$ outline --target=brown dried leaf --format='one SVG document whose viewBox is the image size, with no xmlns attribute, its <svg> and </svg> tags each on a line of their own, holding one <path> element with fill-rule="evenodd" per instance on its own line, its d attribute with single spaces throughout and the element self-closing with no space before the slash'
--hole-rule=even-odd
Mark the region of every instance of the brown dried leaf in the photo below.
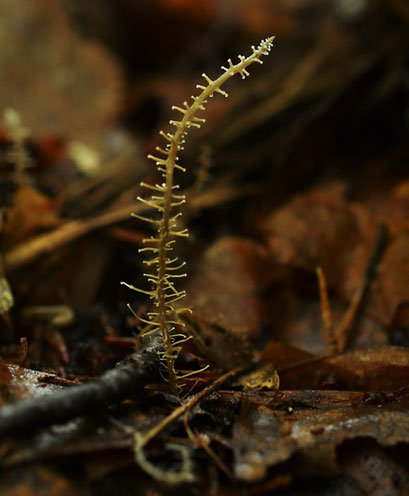
<svg viewBox="0 0 409 496">
<path fill-rule="evenodd" d="M 261 292 L 277 274 L 267 258 L 264 248 L 247 239 L 225 237 L 218 241 L 206 251 L 187 287 L 187 304 L 195 308 L 190 322 L 197 328 L 192 330 L 196 342 L 205 356 L 221 367 L 228 369 L 247 365 L 254 359 L 253 350 L 248 339 L 256 338 L 260 331 L 264 311 L 259 298 Z"/>
<path fill-rule="evenodd" d="M 405 301 L 398 305 L 389 328 L 390 334 L 390 339 L 392 344 L 407 346 L 409 346 L 409 301 Z"/>
<path fill-rule="evenodd" d="M 311 271 L 315 271 L 316 267 L 321 266 L 330 287 L 335 287 L 350 298 L 359 282 L 375 241 L 376 229 L 376 222 L 365 209 L 357 204 L 349 203 L 332 192 L 327 193 L 314 191 L 297 197 L 271 215 L 264 224 L 264 230 L 271 254 L 280 262 Z"/>
<path fill-rule="evenodd" d="M 235 473 L 238 478 L 247 482 L 255 482 L 265 478 L 268 468 L 288 460 L 297 453 L 297 464 L 295 468 L 299 473 L 311 475 L 327 474 L 338 470 L 336 458 L 336 447 L 346 440 L 369 436 L 384 446 L 393 446 L 401 442 L 409 442 L 409 420 L 407 399 L 381 407 L 356 403 L 353 396 L 358 393 L 346 393 L 346 397 L 332 402 L 326 401 L 321 393 L 312 391 L 299 392 L 297 400 L 293 399 L 293 406 L 283 410 L 278 408 L 277 400 L 272 397 L 269 404 L 259 406 L 252 401 L 252 396 L 247 396 L 243 393 L 234 393 L 235 397 L 241 398 L 242 404 L 240 415 L 233 428 L 232 448 L 235 460 L 234 465 Z M 311 405 L 311 400 L 316 392 L 320 398 Z M 280 394 L 285 397 L 285 391 Z"/>
<path fill-rule="evenodd" d="M 376 220 L 365 208 L 357 204 L 347 202 L 333 193 L 313 192 L 295 197 L 291 202 L 272 214 L 264 225 L 264 230 L 270 250 L 275 260 L 291 266 L 313 272 L 317 266 L 322 266 L 330 288 L 336 290 L 341 297 L 350 301 L 363 276 L 375 244 L 376 234 Z M 403 268 L 409 266 L 409 235 L 407 231 L 400 231 L 393 236 L 384 252 L 371 285 L 365 307 L 366 314 L 385 327 L 389 324 L 397 307 L 409 295 L 409 272 Z"/>
<path fill-rule="evenodd" d="M 263 350 L 261 353 L 262 360 L 266 363 L 273 363 L 277 369 L 288 367 L 292 365 L 310 360 L 314 358 L 314 355 L 298 348 L 284 344 L 280 342 L 271 341 Z"/>
<path fill-rule="evenodd" d="M 14 107 L 22 117 L 24 124 L 37 133 L 47 133 L 51 132 L 92 144 L 98 143 L 101 132 L 112 119 L 118 108 L 120 74 L 117 66 L 102 48 L 93 42 L 80 39 L 72 28 L 60 2 L 49 0 L 42 0 L 27 3 L 23 0 L 3 0 L 0 4 L 0 81 L 1 108 Z"/>
<path fill-rule="evenodd" d="M 283 369 L 278 368 L 281 383 L 283 388 L 314 389 L 323 384 L 330 382 L 333 388 L 360 391 L 391 391 L 408 386 L 409 370 L 409 349 L 393 346 L 382 347 L 364 350 L 356 350 L 336 356 L 310 361 L 306 360 L 304 365 L 283 367 Z"/>
<path fill-rule="evenodd" d="M 3 230 L 4 242 L 6 246 L 11 246 L 34 235 L 39 230 L 54 227 L 59 224 L 58 215 L 52 202 L 43 194 L 29 186 L 22 186 L 16 192 L 14 196 L 12 205 L 8 212 L 7 218 Z"/>
<path fill-rule="evenodd" d="M 158 7 L 166 11 L 170 11 L 178 15 L 183 14 L 188 15 L 194 19 L 204 22 L 208 21 L 213 18 L 217 11 L 217 3 L 213 0 L 203 0 L 200 4 L 195 0 L 157 0 Z"/>
<path fill-rule="evenodd" d="M 229 332 L 247 337 L 253 337 L 259 330 L 263 312 L 258 296 L 265 287 L 274 277 L 274 271 L 269 261 L 266 250 L 252 241 L 245 239 L 224 237 L 208 249 L 202 258 L 187 288 L 187 294 L 188 304 L 195 308 L 195 318 L 208 324 L 217 326 Z"/>
<path fill-rule="evenodd" d="M 409 292 L 409 231 L 402 231 L 393 238 L 385 251 L 380 263 L 379 263 L 376 276 L 371 286 L 366 305 L 367 313 L 375 318 L 386 326 L 390 323 L 399 304 L 408 298 Z"/>
<path fill-rule="evenodd" d="M 324 331 L 318 292 L 318 285 L 314 277 L 310 280 L 307 289 L 303 288 L 302 276 L 298 273 L 291 287 L 277 287 L 275 292 L 270 296 L 269 303 L 270 314 L 274 317 L 271 333 L 273 339 L 302 350 L 317 355 L 327 354 L 328 350 L 326 337 Z M 386 330 L 381 324 L 366 316 L 362 316 L 359 322 L 359 329 L 351 340 L 354 347 L 359 348 L 364 348 L 384 345 L 388 344 L 388 335 Z M 349 306 L 335 295 L 331 295 L 330 302 L 333 319 L 336 326 L 341 321 Z"/>
</svg>

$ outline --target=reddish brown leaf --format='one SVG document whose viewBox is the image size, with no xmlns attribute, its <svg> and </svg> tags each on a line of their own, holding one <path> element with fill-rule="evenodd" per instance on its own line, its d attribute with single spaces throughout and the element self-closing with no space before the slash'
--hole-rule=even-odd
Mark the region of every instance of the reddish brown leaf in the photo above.
<svg viewBox="0 0 409 496">
<path fill-rule="evenodd" d="M 2 40 L 0 51 L 0 82 L 2 107 L 13 107 L 19 112 L 25 125 L 32 129 L 35 133 L 56 133 L 68 138 L 75 139 L 94 144 L 98 143 L 101 132 L 111 120 L 118 108 L 120 75 L 117 65 L 99 45 L 79 38 L 73 30 L 60 2 L 45 0 L 27 3 L 23 0 L 3 0 L 0 6 L 0 29 Z"/>
<path fill-rule="evenodd" d="M 12 205 L 8 213 L 6 222 L 3 231 L 6 246 L 11 246 L 34 235 L 38 230 L 54 227 L 59 224 L 58 215 L 52 202 L 43 194 L 29 186 L 22 186 L 16 192 L 14 196 Z"/>
<path fill-rule="evenodd" d="M 195 309 L 190 321 L 198 330 L 191 329 L 203 355 L 225 369 L 248 365 L 254 358 L 250 340 L 258 337 L 262 327 L 262 319 L 266 314 L 261 301 L 261 292 L 274 278 L 282 276 L 282 271 L 271 265 L 264 248 L 248 239 L 227 237 L 221 239 L 208 249 L 200 261 L 187 287 L 187 303 Z"/>
<path fill-rule="evenodd" d="M 201 259 L 194 275 L 190 280 L 187 290 L 188 304 L 195 307 L 195 318 L 208 324 L 213 324 L 232 333 L 248 337 L 252 337 L 259 332 L 263 311 L 258 297 L 267 284 L 275 277 L 274 269 L 270 264 L 267 254 L 263 247 L 247 239 L 225 237 L 210 247 Z"/>
<path fill-rule="evenodd" d="M 200 4 L 193 0 L 158 0 L 159 7 L 165 10 L 172 11 L 180 15 L 181 13 L 190 16 L 195 19 L 200 19 L 202 22 L 210 20 L 216 13 L 216 4 L 215 0 L 203 0 Z"/>
<path fill-rule="evenodd" d="M 291 346 L 279 342 L 271 341 L 264 349 L 261 354 L 263 361 L 267 363 L 273 363 L 277 369 L 288 367 L 292 365 L 310 360 L 314 358 L 312 354 Z"/>
<path fill-rule="evenodd" d="M 296 197 L 289 203 L 274 213 L 267 220 L 264 226 L 265 235 L 272 255 L 279 262 L 314 272 L 317 266 L 322 267 L 330 287 L 335 287 L 345 295 L 351 297 L 359 282 L 374 243 L 376 232 L 376 223 L 367 211 L 359 205 L 346 202 L 332 192 L 313 192 Z"/>
<path fill-rule="evenodd" d="M 11 379 L 11 374 L 8 367 L 1 358 L 0 361 L 0 387 L 3 386 L 8 385 Z"/>
<path fill-rule="evenodd" d="M 314 389 L 330 381 L 333 388 L 361 391 L 383 390 L 392 391 L 408 385 L 409 369 L 409 349 L 391 346 L 383 347 L 365 350 L 358 350 L 332 357 L 324 358 L 319 361 L 311 359 L 311 361 L 306 360 L 302 366 L 285 366 L 279 371 L 280 379 L 283 388 Z"/>
<path fill-rule="evenodd" d="M 350 301 L 364 274 L 366 265 L 370 258 L 375 244 L 376 232 L 376 221 L 363 206 L 347 202 L 333 193 L 313 192 L 299 196 L 271 215 L 264 225 L 266 237 L 271 253 L 276 261 L 312 272 L 318 266 L 322 267 L 330 287 L 336 290 L 340 296 Z M 385 327 L 389 324 L 397 307 L 409 295 L 409 271 L 402 268 L 409 267 L 409 235 L 405 230 L 394 235 L 385 250 L 378 265 L 376 274 L 368 292 L 368 299 L 365 304 L 365 312 Z"/>
<path fill-rule="evenodd" d="M 297 399 L 293 398 L 290 408 L 277 408 L 279 399 L 272 399 L 268 406 L 253 404 L 252 396 L 241 393 L 235 394 L 236 398 L 241 398 L 241 411 L 233 429 L 232 447 L 235 459 L 235 472 L 237 477 L 248 482 L 256 482 L 265 476 L 269 467 L 284 462 L 297 453 L 297 464 L 293 466 L 293 472 L 298 470 L 302 474 L 314 475 L 325 474 L 338 470 L 336 459 L 336 449 L 344 440 L 366 437 L 376 439 L 378 443 L 384 446 L 393 446 L 400 442 L 408 442 L 409 420 L 407 413 L 407 399 L 400 403 L 383 406 L 355 404 L 352 409 L 345 398 L 332 404 L 322 397 L 311 405 L 311 400 L 317 392 L 299 392 Z M 351 393 L 344 393 L 352 398 Z M 286 392 L 281 393 L 285 398 Z"/>
</svg>

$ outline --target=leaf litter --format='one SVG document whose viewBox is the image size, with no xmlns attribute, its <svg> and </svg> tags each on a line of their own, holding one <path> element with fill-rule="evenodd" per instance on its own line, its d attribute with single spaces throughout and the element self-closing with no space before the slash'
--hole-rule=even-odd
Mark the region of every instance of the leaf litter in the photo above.
<svg viewBox="0 0 409 496">
<path fill-rule="evenodd" d="M 238 2 L 234 10 L 223 0 L 204 1 L 202 11 L 191 1 L 101 2 L 98 6 L 76 0 L 67 5 L 44 0 L 29 7 L 10 0 L 2 4 L 1 111 L 13 107 L 21 118 L 21 141 L 5 121 L 0 127 L 1 244 L 0 430 L 8 408 L 19 404 L 48 405 L 42 416 L 23 417 L 22 431 L 7 431 L 0 440 L 1 491 L 10 494 L 134 494 L 174 494 L 175 485 L 157 480 L 156 474 L 181 472 L 185 494 L 337 494 L 406 494 L 409 489 L 408 463 L 409 294 L 407 142 L 405 63 L 408 13 L 403 1 L 390 2 L 371 8 L 364 1 L 351 8 L 351 2 Z M 180 370 L 211 368 L 186 381 L 181 399 L 174 396 L 152 372 L 152 384 L 128 380 L 128 360 L 135 360 L 137 320 L 151 311 L 141 297 L 132 302 L 135 315 L 129 314 L 118 280 L 143 279 L 136 252 L 149 231 L 128 215 L 140 208 L 135 202 L 141 180 L 156 184 L 143 156 L 156 146 L 156 132 L 169 118 L 167 104 L 192 89 L 199 65 L 211 73 L 227 55 L 239 51 L 267 31 L 277 35 L 276 60 L 247 85 L 236 87 L 230 100 L 208 107 L 209 127 L 186 146 L 184 161 L 199 173 L 187 175 L 183 188 L 191 192 L 185 212 L 192 236 L 177 249 L 188 263 L 187 295 L 194 312 L 185 320 L 192 339 L 185 344 L 178 363 Z M 78 408 L 60 424 L 51 412 L 64 410 L 63 399 L 89 393 L 97 382 L 99 399 L 91 409 Z M 121 395 L 108 401 L 103 392 L 107 370 L 121 381 Z M 145 473 L 135 461 L 135 448 L 158 472 Z M 15 166 L 17 145 L 28 160 L 23 169 Z M 206 159 L 198 152 L 202 142 L 207 146 Z M 207 177 L 196 189 L 195 177 Z"/>
</svg>

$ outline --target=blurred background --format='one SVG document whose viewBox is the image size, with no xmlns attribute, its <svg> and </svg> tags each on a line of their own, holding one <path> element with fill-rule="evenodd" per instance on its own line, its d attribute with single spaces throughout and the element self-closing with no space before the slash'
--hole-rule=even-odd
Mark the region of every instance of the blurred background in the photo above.
<svg viewBox="0 0 409 496">
<path fill-rule="evenodd" d="M 194 273 L 205 250 L 223 236 L 241 236 L 265 246 L 269 241 L 269 216 L 293 196 L 317 188 L 332 196 L 359 202 L 374 215 L 389 217 L 392 207 L 385 208 L 385 198 L 399 198 L 400 203 L 409 201 L 408 159 L 409 155 L 409 4 L 404 0 L 157 0 L 36 0 L 2 0 L 0 9 L 0 206 L 2 214 L 2 342 L 9 356 L 17 351 L 11 347 L 22 336 L 29 336 L 31 363 L 45 362 L 54 367 L 68 366 L 67 351 L 85 337 L 83 359 L 97 372 L 106 365 L 99 348 L 94 346 L 102 337 L 131 336 L 136 326 L 124 304 L 131 299 L 139 313 L 147 310 L 146 303 L 119 285 L 120 280 L 142 285 L 142 265 L 137 250 L 147 233 L 146 227 L 128 217 L 136 207 L 140 180 L 155 179 L 155 169 L 146 157 L 160 141 L 158 130 L 167 130 L 172 105 L 179 105 L 193 94 L 203 72 L 215 77 L 228 58 L 251 53 L 251 47 L 267 36 L 277 35 L 273 50 L 262 66 L 251 67 L 249 79 L 228 82 L 229 99 L 215 97 L 206 110 L 206 127 L 191 132 L 182 160 L 188 172 L 177 179 L 189 195 L 184 218 L 191 231 L 191 240 L 179 249 Z M 314 353 L 324 350 L 314 337 L 303 340 L 303 347 Z M 408 210 L 394 210 L 397 222 L 404 222 Z M 352 291 L 340 291 L 345 302 Z M 69 333 L 61 330 L 76 323 Z"/>
</svg>

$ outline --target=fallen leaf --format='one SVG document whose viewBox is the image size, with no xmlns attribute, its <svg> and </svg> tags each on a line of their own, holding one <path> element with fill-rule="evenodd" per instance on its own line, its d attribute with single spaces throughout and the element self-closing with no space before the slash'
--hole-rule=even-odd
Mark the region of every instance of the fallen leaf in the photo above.
<svg viewBox="0 0 409 496">
<path fill-rule="evenodd" d="M 183 304 L 194 307 L 194 314 L 189 319 L 195 341 L 204 356 L 226 370 L 240 366 L 246 366 L 254 360 L 254 351 L 250 341 L 257 338 L 261 329 L 263 318 L 266 314 L 261 299 L 262 292 L 271 281 L 282 274 L 280 270 L 270 265 L 265 248 L 247 239 L 226 237 L 219 240 L 207 250 L 199 261 L 196 270 L 187 287 L 187 297 Z"/>
<path fill-rule="evenodd" d="M 29 467 L 19 468 L 7 472 L 2 478 L 2 490 L 9 496 L 37 496 L 41 495 L 54 496 L 85 496 L 89 493 L 73 481 L 50 468 L 40 467 L 35 465 Z"/>
<path fill-rule="evenodd" d="M 271 323 L 271 338 L 285 345 L 293 347 L 315 355 L 323 355 L 328 353 L 328 346 L 324 331 L 319 298 L 318 284 L 314 274 L 306 278 L 304 274 L 296 271 L 294 277 L 284 284 L 277 284 L 271 294 L 268 295 L 268 306 Z M 366 315 L 360 317 L 359 323 L 351 340 L 352 347 L 361 349 L 369 347 L 381 346 L 388 344 L 388 332 L 386 326 Z M 330 298 L 331 311 L 335 327 L 342 320 L 349 305 L 332 292 Z"/>
<path fill-rule="evenodd" d="M 271 215 L 264 224 L 263 228 L 270 252 L 274 259 L 284 264 L 314 272 L 317 266 L 321 266 L 329 286 L 340 291 L 342 295 L 351 298 L 361 278 L 375 241 L 376 231 L 376 222 L 364 208 L 357 204 L 347 202 L 330 192 L 313 191 L 296 197 Z"/>
<path fill-rule="evenodd" d="M 47 394 L 51 394 L 56 391 L 62 389 L 62 387 L 51 383 L 44 382 L 44 377 L 54 377 L 59 378 L 53 374 L 46 374 L 46 373 L 24 368 L 16 365 L 7 365 L 9 371 L 11 375 L 10 380 L 5 391 L 5 395 L 9 400 L 13 401 L 28 398 L 41 396 Z"/>
<path fill-rule="evenodd" d="M 23 186 L 18 188 L 14 196 L 12 204 L 8 211 L 7 218 L 3 228 L 4 244 L 9 247 L 31 237 L 39 231 L 45 229 L 55 227 L 60 223 L 58 216 L 52 201 L 46 196 L 30 186 Z"/>
<path fill-rule="evenodd" d="M 296 363 L 304 362 L 313 359 L 314 355 L 298 348 L 274 341 L 272 341 L 261 351 L 261 357 L 263 361 L 273 363 L 278 369 L 290 366 Z"/>
<path fill-rule="evenodd" d="M 11 374 L 8 367 L 0 357 L 0 387 L 8 385 L 11 379 Z"/>
<path fill-rule="evenodd" d="M 273 260 L 290 266 L 312 272 L 319 266 L 323 269 L 330 289 L 335 290 L 341 298 L 350 302 L 364 275 L 365 269 L 371 257 L 375 245 L 377 221 L 363 206 L 343 200 L 340 196 L 329 193 L 313 191 L 296 197 L 271 215 L 265 223 L 263 229 Z M 404 229 L 392 236 L 381 257 L 374 277 L 370 285 L 364 311 L 366 315 L 386 328 L 389 324 L 397 307 L 409 295 L 409 233 Z"/>
<path fill-rule="evenodd" d="M 402 231 L 393 238 L 385 250 L 384 254 L 378 266 L 376 276 L 372 282 L 365 307 L 367 314 L 374 317 L 384 325 L 388 326 L 392 319 L 399 304 L 408 298 L 409 290 L 409 231 Z"/>
<path fill-rule="evenodd" d="M 204 21 L 210 21 L 217 12 L 217 1 L 213 0 L 202 0 L 199 5 L 195 0 L 157 0 L 158 7 L 164 10 L 173 12 L 178 15 L 183 14 L 188 15 L 194 19 Z"/>
<path fill-rule="evenodd" d="M 101 133 L 115 116 L 119 106 L 121 76 L 117 65 L 101 46 L 94 42 L 80 38 L 73 29 L 61 3 L 50 0 L 43 0 L 27 3 L 23 0 L 2 0 L 0 7 L 0 90 L 2 107 L 11 107 L 17 110 L 26 126 L 30 128 L 37 134 L 57 133 L 66 138 L 78 139 L 91 145 L 96 145 L 100 140 Z"/>
<path fill-rule="evenodd" d="M 250 338 L 255 336 L 259 332 L 263 315 L 263 311 L 259 296 L 267 285 L 275 276 L 274 268 L 270 263 L 266 250 L 261 246 L 247 239 L 226 237 L 219 240 L 206 251 L 199 262 L 187 288 L 187 303 L 195 308 L 195 318 L 208 324 L 214 324 L 230 333 L 241 335 Z"/>
<path fill-rule="evenodd" d="M 337 462 L 340 466 L 343 472 L 348 478 L 353 480 L 357 487 L 365 494 L 370 494 L 374 496 L 382 496 L 386 494 L 393 496 L 399 496 L 403 494 L 409 494 L 409 476 L 405 469 L 394 460 L 393 457 L 388 455 L 384 449 L 372 440 L 365 439 L 344 442 L 337 450 Z"/>
<path fill-rule="evenodd" d="M 285 462 L 296 454 L 298 471 L 302 474 L 312 476 L 327 474 L 339 470 L 336 457 L 336 448 L 346 440 L 367 437 L 374 439 L 382 446 L 393 446 L 401 442 L 409 442 L 409 416 L 407 412 L 408 400 L 383 406 L 358 405 L 352 400 L 348 406 L 347 395 L 353 398 L 353 393 L 346 393 L 346 398 L 339 403 L 329 403 L 322 398 L 308 407 L 308 396 L 312 397 L 315 392 L 301 391 L 297 402 L 293 401 L 294 406 L 283 409 L 275 407 L 274 393 L 264 393 L 272 398 L 268 405 L 257 405 L 252 402 L 252 396 L 244 393 L 234 393 L 235 397 L 241 398 L 241 408 L 239 416 L 234 425 L 231 445 L 234 455 L 234 466 L 236 477 L 247 482 L 256 482 L 263 479 L 270 467 Z M 303 394 L 306 398 L 306 404 L 302 403 Z M 280 393 L 285 398 L 286 391 Z"/>
<path fill-rule="evenodd" d="M 377 348 L 351 351 L 337 356 L 299 361 L 300 365 L 293 364 L 278 370 L 282 387 L 286 389 L 290 388 L 303 389 L 314 389 L 329 380 L 333 382 L 336 389 L 340 389 L 360 391 L 393 391 L 408 385 L 409 369 L 409 349 L 395 346 L 386 346 Z"/>
</svg>

